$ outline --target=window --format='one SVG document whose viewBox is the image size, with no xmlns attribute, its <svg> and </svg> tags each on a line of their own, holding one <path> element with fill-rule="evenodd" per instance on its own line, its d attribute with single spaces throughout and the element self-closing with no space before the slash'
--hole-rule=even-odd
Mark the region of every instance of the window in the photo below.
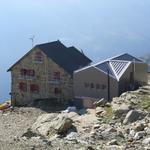
<svg viewBox="0 0 150 150">
<path fill-rule="evenodd" d="M 96 89 L 100 89 L 100 84 L 96 84 Z"/>
<path fill-rule="evenodd" d="M 55 95 L 57 95 L 61 94 L 61 89 L 59 88 L 55 88 L 54 91 Z"/>
<path fill-rule="evenodd" d="M 20 71 L 21 77 L 25 77 L 27 74 L 27 70 L 25 69 L 21 69 Z"/>
<path fill-rule="evenodd" d="M 20 82 L 19 85 L 19 90 L 23 92 L 26 92 L 27 90 L 27 84 L 23 82 Z"/>
<path fill-rule="evenodd" d="M 37 93 L 39 93 L 39 86 L 36 84 L 30 84 L 30 92 Z"/>
<path fill-rule="evenodd" d="M 91 83 L 90 86 L 92 88 L 94 88 L 94 83 Z"/>
<path fill-rule="evenodd" d="M 42 62 L 42 57 L 43 59 L 42 54 L 42 52 L 41 51 L 37 51 L 36 53 L 35 51 L 34 60 L 36 62 Z"/>
<path fill-rule="evenodd" d="M 54 72 L 54 80 L 60 80 L 60 72 L 58 71 L 56 72 Z"/>
<path fill-rule="evenodd" d="M 21 77 L 24 78 L 28 78 L 26 79 L 30 78 L 33 78 L 35 75 L 35 71 L 32 69 L 21 69 L 20 72 Z"/>
<path fill-rule="evenodd" d="M 106 85 L 103 84 L 102 86 L 102 90 L 106 89 Z"/>
<path fill-rule="evenodd" d="M 33 69 L 29 69 L 28 71 L 27 69 L 27 76 L 32 77 L 36 76 L 35 75 L 35 71 Z"/>
</svg>

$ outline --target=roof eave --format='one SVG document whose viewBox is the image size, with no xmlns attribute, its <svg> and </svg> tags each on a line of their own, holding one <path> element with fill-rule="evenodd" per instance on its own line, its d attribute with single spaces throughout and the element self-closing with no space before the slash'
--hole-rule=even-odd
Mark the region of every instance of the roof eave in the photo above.
<svg viewBox="0 0 150 150">
<path fill-rule="evenodd" d="M 14 66 L 15 66 L 23 59 L 34 49 L 38 47 L 36 46 L 35 46 L 22 57 L 17 61 L 15 61 L 17 62 L 13 64 L 7 71 L 7 72 L 11 71 Z"/>
</svg>

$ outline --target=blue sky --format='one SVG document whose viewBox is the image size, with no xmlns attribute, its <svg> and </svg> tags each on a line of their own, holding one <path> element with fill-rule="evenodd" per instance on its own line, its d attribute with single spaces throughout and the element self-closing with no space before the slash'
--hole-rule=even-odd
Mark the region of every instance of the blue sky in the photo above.
<svg viewBox="0 0 150 150">
<path fill-rule="evenodd" d="M 74 0 L 0 0 L 0 49 L 1 53 L 0 58 L 0 71 L 1 75 L 0 82 L 0 101 L 9 98 L 10 86 L 10 74 L 5 71 L 31 48 L 31 42 L 28 38 L 35 34 L 35 44 L 53 41 L 58 39 L 62 41 L 65 45 L 69 46 L 73 45 L 84 51 L 84 53 L 96 62 L 111 56 L 126 52 L 136 56 L 141 56 L 150 53 L 150 1 L 148 0 Z"/>
</svg>

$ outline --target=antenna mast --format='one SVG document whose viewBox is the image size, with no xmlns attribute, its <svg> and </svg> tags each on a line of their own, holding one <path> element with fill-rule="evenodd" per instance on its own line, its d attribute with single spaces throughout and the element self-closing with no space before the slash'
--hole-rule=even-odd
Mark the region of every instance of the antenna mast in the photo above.
<svg viewBox="0 0 150 150">
<path fill-rule="evenodd" d="M 30 39 L 32 43 L 32 48 L 34 44 L 34 40 L 35 36 L 33 34 L 33 36 L 28 39 Z"/>
</svg>

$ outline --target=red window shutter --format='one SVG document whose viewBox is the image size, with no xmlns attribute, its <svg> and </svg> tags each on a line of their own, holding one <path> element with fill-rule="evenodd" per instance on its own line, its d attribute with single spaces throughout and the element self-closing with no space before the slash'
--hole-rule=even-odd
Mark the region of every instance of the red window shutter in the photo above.
<svg viewBox="0 0 150 150">
<path fill-rule="evenodd" d="M 29 76 L 30 76 L 30 70 L 27 70 L 27 71 L 26 75 Z"/>
<path fill-rule="evenodd" d="M 60 72 L 54 72 L 54 79 L 56 80 L 60 80 Z"/>
<path fill-rule="evenodd" d="M 35 76 L 35 71 L 33 70 L 31 70 L 31 76 Z"/>
<path fill-rule="evenodd" d="M 27 70 L 25 68 L 24 70 L 24 76 L 28 75 L 27 74 Z"/>
<path fill-rule="evenodd" d="M 20 72 L 21 76 L 26 76 L 27 74 L 27 70 L 25 69 L 21 69 Z"/>
<path fill-rule="evenodd" d="M 41 51 L 39 51 L 35 53 L 35 57 L 34 60 L 36 61 L 40 61 L 38 62 L 42 61 L 42 55 Z"/>
<path fill-rule="evenodd" d="M 30 87 L 30 91 L 33 92 L 38 93 L 39 91 L 39 86 L 36 84 L 31 84 Z"/>
<path fill-rule="evenodd" d="M 29 70 L 25 69 L 21 69 L 20 71 L 20 75 L 23 77 L 27 77 L 26 76 L 30 77 L 34 77 L 35 75 L 35 71 L 32 69 L 27 69 Z"/>
<path fill-rule="evenodd" d="M 23 82 L 21 82 L 20 81 L 19 86 L 20 91 L 26 92 L 27 90 L 27 84 Z"/>
<path fill-rule="evenodd" d="M 35 76 L 35 72 L 32 68 L 31 70 L 28 70 L 28 76 L 32 76 L 31 77 Z"/>
</svg>

